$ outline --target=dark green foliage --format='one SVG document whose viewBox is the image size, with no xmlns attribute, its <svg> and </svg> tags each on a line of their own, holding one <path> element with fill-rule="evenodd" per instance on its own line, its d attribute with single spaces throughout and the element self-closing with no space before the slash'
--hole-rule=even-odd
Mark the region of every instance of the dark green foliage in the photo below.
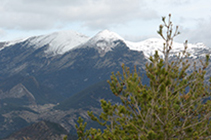
<svg viewBox="0 0 211 140">
<path fill-rule="evenodd" d="M 208 65 L 209 56 L 207 56 L 205 62 L 201 61 L 202 68 L 197 69 L 195 64 L 193 65 L 194 69 L 193 73 L 187 74 L 187 70 L 192 67 L 187 58 L 190 55 L 186 52 L 187 48 L 187 40 L 184 46 L 184 51 L 178 54 L 176 61 L 169 61 L 170 56 L 169 56 L 173 46 L 173 41 L 174 37 L 181 33 L 178 32 L 178 25 L 174 31 L 171 20 L 171 16 L 170 14 L 167 23 L 165 17 L 162 18 L 163 24 L 159 26 L 158 34 L 164 39 L 163 52 L 164 58 L 160 57 L 157 51 L 149 59 L 150 62 L 146 64 L 146 73 L 150 81 L 150 85 L 146 85 L 142 84 L 142 80 L 136 69 L 136 68 L 131 72 L 128 67 L 122 65 L 123 72 L 121 75 L 118 71 L 117 74 L 112 73 L 110 82 L 108 81 L 110 88 L 114 95 L 120 98 L 123 104 L 112 104 L 109 101 L 101 100 L 102 113 L 97 117 L 91 112 L 88 113 L 92 120 L 97 122 L 101 125 L 107 127 L 102 131 L 99 129 L 92 128 L 88 130 L 85 130 L 86 122 L 84 124 L 82 118 L 78 118 L 78 125 L 76 125 L 77 132 L 79 139 L 104 139 L 117 140 L 121 139 L 128 140 L 135 139 L 152 140 L 163 139 L 167 140 L 172 139 L 206 139 L 210 138 L 211 132 L 211 125 L 210 121 L 211 111 L 211 100 L 203 101 L 206 99 L 210 98 L 210 87 L 204 83 L 204 76 L 206 73 L 206 68 Z"/>
</svg>

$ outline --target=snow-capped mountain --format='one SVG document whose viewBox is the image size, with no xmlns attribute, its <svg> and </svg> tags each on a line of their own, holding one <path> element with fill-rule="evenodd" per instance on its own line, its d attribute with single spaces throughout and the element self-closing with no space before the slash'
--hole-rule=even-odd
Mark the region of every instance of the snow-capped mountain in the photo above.
<svg viewBox="0 0 211 140">
<path fill-rule="evenodd" d="M 139 51 L 145 52 L 144 53 L 147 58 L 148 57 L 154 54 L 155 51 L 157 50 L 160 55 L 162 55 L 163 46 L 164 40 L 157 38 L 152 38 L 139 42 L 133 43 L 135 42 L 126 41 L 127 46 L 132 50 Z M 204 55 L 205 54 L 201 52 L 204 50 L 211 50 L 202 43 L 198 43 L 196 44 L 188 44 L 188 47 L 187 52 L 190 53 L 190 57 L 196 58 L 198 56 Z M 182 43 L 174 42 L 172 47 L 171 54 L 172 55 L 178 55 L 178 53 L 183 51 L 184 49 L 184 44 Z"/>
<path fill-rule="evenodd" d="M 101 53 L 102 51 L 105 53 L 112 50 L 117 44 L 115 42 L 119 40 L 123 41 L 127 46 L 130 50 L 138 51 L 142 51 L 145 55 L 147 57 L 154 54 L 154 53 L 157 49 L 160 53 L 162 50 L 164 41 L 160 38 L 151 38 L 143 41 L 137 42 L 133 42 L 125 40 L 124 38 L 114 32 L 107 30 L 103 30 L 95 35 L 95 36 L 90 38 L 80 34 L 79 38 L 77 37 L 78 33 L 73 32 L 77 35 L 70 34 L 70 33 L 67 35 L 68 32 L 55 33 L 51 35 L 49 35 L 51 39 L 54 34 L 59 34 L 57 35 L 61 37 L 59 38 L 54 38 L 54 40 L 58 40 L 55 42 L 66 42 L 63 46 L 56 43 L 52 45 L 54 47 L 50 48 L 49 46 L 49 50 L 45 52 L 54 52 L 54 54 L 62 54 L 66 52 L 81 46 L 84 47 L 88 47 L 86 46 L 97 48 Z M 204 43 L 190 44 L 189 42 L 187 51 L 192 55 L 190 56 L 195 58 L 199 56 L 203 54 L 197 53 L 202 51 L 203 50 L 208 50 L 210 49 L 203 44 Z M 177 54 L 182 51 L 184 50 L 184 44 L 182 43 L 174 42 L 172 52 L 172 54 Z M 71 42 L 67 42 L 68 38 L 74 38 L 70 40 L 76 40 L 74 41 L 78 43 Z M 62 50 L 61 52 L 57 51 L 53 51 L 56 50 Z M 46 45 L 49 41 L 45 41 Z M 162 55 L 161 52 L 160 55 Z M 62 48 L 67 48 L 65 49 Z"/>
<path fill-rule="evenodd" d="M 33 46 L 36 49 L 38 49 L 46 45 L 48 45 L 48 47 L 45 51 L 46 54 L 49 55 L 60 55 L 65 53 L 66 52 L 71 50 L 85 42 L 89 40 L 89 37 L 86 36 L 82 34 L 78 33 L 74 31 L 61 31 L 59 32 L 55 32 L 47 35 L 43 35 L 31 37 L 23 39 L 7 42 L 5 43 L 4 47 L 1 48 L 1 50 L 7 47 L 23 42 L 27 42 L 29 47 Z"/>
<path fill-rule="evenodd" d="M 99 55 L 100 59 L 105 59 L 103 58 L 106 54 L 108 55 L 116 52 L 112 50 L 116 50 L 119 47 L 124 48 L 142 55 L 144 59 L 148 59 L 150 55 L 154 54 L 155 50 L 158 50 L 160 55 L 162 56 L 162 52 L 164 40 L 157 38 L 151 38 L 143 41 L 137 42 L 133 42 L 126 40 L 117 34 L 111 31 L 107 30 L 103 30 L 92 37 L 88 37 L 82 34 L 72 31 L 66 31 L 56 32 L 51 34 L 31 37 L 24 39 L 19 40 L 0 43 L 0 60 L 2 68 L 0 73 L 9 73 L 3 75 L 13 75 L 22 72 L 26 74 L 35 73 L 48 70 L 49 71 L 55 71 L 66 68 L 75 63 L 76 60 L 68 61 L 76 58 L 81 55 L 81 62 L 86 57 L 83 57 L 82 53 L 85 49 L 86 56 L 93 57 L 92 55 Z M 188 44 L 187 52 L 190 53 L 190 58 L 196 59 L 205 56 L 205 54 L 211 53 L 211 49 L 207 47 L 201 43 L 196 44 Z M 170 55 L 174 56 L 183 51 L 184 47 L 183 43 L 174 42 Z M 106 66 L 101 64 L 95 64 L 94 67 L 101 67 Z M 99 53 L 94 52 L 88 54 L 88 50 L 96 51 Z M 123 53 L 120 49 L 118 53 Z M 104 64 L 108 65 L 111 63 L 106 63 Z M 78 52 L 80 55 L 76 55 Z M 77 52 L 75 54 L 72 52 Z M 133 62 L 136 64 L 137 62 Z M 126 61 L 123 62 L 127 63 Z"/>
<path fill-rule="evenodd" d="M 73 49 L 79 45 L 85 42 L 90 38 L 82 34 L 72 31 L 63 31 L 61 32 L 56 32 L 48 35 L 44 35 L 36 37 L 29 38 L 28 40 L 30 43 L 30 45 L 34 46 L 36 49 L 41 47 L 45 45 L 49 45 L 47 50 L 45 50 L 45 53 L 55 55 L 60 54 L 64 54 L 64 53 Z"/>
<path fill-rule="evenodd" d="M 3 81 L 11 76 L 20 75 L 24 77 L 32 75 L 36 81 L 40 82 L 46 86 L 52 89 L 60 90 L 61 94 L 68 95 L 67 90 L 72 90 L 72 94 L 79 91 L 78 84 L 84 85 L 85 87 L 89 85 L 93 82 L 97 82 L 103 79 L 107 79 L 111 71 L 122 70 L 119 66 L 123 63 L 130 65 L 128 66 L 138 65 L 143 70 L 145 66 L 145 62 L 148 61 L 148 57 L 154 54 L 155 50 L 160 51 L 160 55 L 162 55 L 161 51 L 163 48 L 163 39 L 153 38 L 138 42 L 134 42 L 128 41 L 112 31 L 104 30 L 92 37 L 88 37 L 82 34 L 72 31 L 66 31 L 56 32 L 51 34 L 31 37 L 25 39 L 0 43 L 0 69 L 1 67 L 0 75 Z M 190 59 L 197 59 L 211 52 L 211 49 L 200 43 L 196 44 L 188 44 L 188 52 L 191 54 Z M 184 44 L 175 42 L 173 46 L 172 53 L 171 55 L 173 56 L 184 49 Z M 100 73 L 93 78 L 92 72 Z M 68 75 L 71 79 L 65 79 Z M 90 79 L 93 81 L 89 83 Z"/>
<path fill-rule="evenodd" d="M 124 41 L 124 39 L 122 37 L 115 33 L 108 30 L 104 30 L 100 32 L 86 42 L 87 43 L 82 44 L 83 47 L 90 46 L 96 48 L 100 51 L 105 53 L 112 50 L 112 48 L 114 48 L 116 46 L 115 41 L 122 40 L 120 41 Z"/>
<path fill-rule="evenodd" d="M 32 46 L 36 49 L 38 49 L 44 46 L 48 45 L 47 49 L 45 51 L 46 54 L 51 56 L 60 55 L 64 54 L 65 53 L 74 49 L 86 47 L 92 47 L 98 49 L 99 52 L 103 52 L 105 53 L 112 50 L 117 44 L 115 42 L 119 40 L 120 40 L 125 43 L 127 47 L 131 50 L 138 51 L 142 51 L 146 57 L 150 57 L 149 56 L 154 54 L 155 50 L 162 51 L 164 42 L 162 39 L 158 38 L 151 38 L 143 41 L 137 42 L 133 42 L 126 40 L 114 32 L 107 30 L 103 30 L 95 35 L 94 37 L 88 37 L 85 35 L 72 31 L 67 31 L 55 32 L 51 34 L 32 37 L 24 39 L 7 42 L 5 44 L 0 50 L 18 43 L 24 42 L 28 42 L 28 46 Z M 188 51 L 191 55 L 194 59 L 195 58 L 202 55 L 204 55 L 200 53 L 204 50 L 210 50 L 210 48 L 205 46 L 203 43 L 199 43 L 195 44 L 188 44 Z M 172 54 L 177 54 L 183 50 L 184 50 L 184 46 L 183 43 L 174 42 L 173 48 L 172 50 Z M 161 52 L 160 55 L 162 55 Z"/>
<path fill-rule="evenodd" d="M 46 108 L 45 104 L 47 104 L 51 107 L 87 88 L 97 83 L 110 79 L 111 72 L 121 71 L 121 65 L 124 64 L 132 69 L 136 65 L 139 70 L 141 75 L 144 75 L 143 82 L 147 82 L 144 69 L 149 56 L 154 54 L 154 50 L 162 50 L 163 46 L 163 41 L 157 38 L 153 38 L 138 42 L 133 42 L 126 40 L 117 34 L 108 30 L 104 30 L 91 37 L 86 36 L 72 31 L 66 31 L 56 32 L 51 34 L 31 37 L 14 41 L 0 42 L 0 112 L 0 139 L 4 136 L 8 135 L 12 132 L 20 128 L 17 123 L 21 122 L 20 126 L 24 126 L 42 119 L 52 117 L 52 115 L 47 112 L 43 114 L 43 113 Z M 200 59 L 206 54 L 211 52 L 211 49 L 200 43 L 196 44 L 188 44 L 188 51 L 191 55 L 189 62 L 197 61 Z M 52 114 L 57 114 L 62 116 L 51 118 L 51 121 L 59 122 L 63 122 L 69 130 L 69 131 L 74 122 L 69 122 L 65 119 L 70 119 L 68 112 L 63 112 L 53 110 Z M 177 43 L 175 42 L 173 47 L 172 54 L 173 55 L 184 49 L 183 43 Z M 207 70 L 208 76 L 211 74 L 211 67 L 209 66 Z M 76 99 L 76 97 L 82 97 L 78 95 L 70 101 L 81 101 Z M 100 102 L 98 99 L 90 98 L 96 102 Z M 72 115 L 76 113 L 70 111 Z M 24 114 L 28 111 L 27 115 Z"/>
</svg>

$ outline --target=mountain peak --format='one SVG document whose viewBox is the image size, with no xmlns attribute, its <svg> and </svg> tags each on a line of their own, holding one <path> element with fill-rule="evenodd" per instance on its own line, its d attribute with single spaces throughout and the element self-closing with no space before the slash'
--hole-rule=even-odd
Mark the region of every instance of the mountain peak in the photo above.
<svg viewBox="0 0 211 140">
<path fill-rule="evenodd" d="M 51 34 L 39 36 L 37 37 L 33 37 L 29 39 L 31 44 L 35 46 L 35 48 L 39 48 L 44 46 L 45 45 L 49 45 L 49 47 L 45 52 L 48 54 L 54 55 L 59 54 L 63 54 L 68 51 L 76 47 L 82 43 L 87 41 L 90 38 L 82 34 L 78 33 L 74 31 L 61 31 L 59 32 L 55 32 Z"/>
<path fill-rule="evenodd" d="M 82 45 L 86 47 L 86 46 L 93 47 L 97 49 L 98 49 L 99 52 L 104 54 L 105 53 L 112 50 L 112 48 L 114 48 L 116 46 L 115 41 L 121 40 L 124 41 L 124 39 L 120 36 L 114 32 L 110 31 L 106 29 L 107 30 L 104 30 L 99 32 L 93 37 L 88 41 L 87 41 L 85 45 Z"/>
<path fill-rule="evenodd" d="M 125 40 L 123 38 L 116 33 L 108 30 L 107 29 L 102 31 L 101 31 L 92 38 L 94 38 L 98 40 L 104 39 L 109 40 Z"/>
</svg>

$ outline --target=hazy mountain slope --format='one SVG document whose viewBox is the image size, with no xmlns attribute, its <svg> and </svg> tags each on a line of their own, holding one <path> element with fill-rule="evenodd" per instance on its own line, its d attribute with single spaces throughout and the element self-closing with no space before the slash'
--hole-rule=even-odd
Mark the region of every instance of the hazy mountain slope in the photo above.
<svg viewBox="0 0 211 140">
<path fill-rule="evenodd" d="M 3 117 L 1 119 L 0 136 L 0 140 L 1 139 L 20 129 L 28 125 L 30 124 L 25 120 L 22 118 L 18 116 L 14 116 L 13 119 L 11 119 L 6 116 L 2 114 Z"/>
<path fill-rule="evenodd" d="M 46 121 L 42 121 L 35 123 L 16 132 L 8 137 L 2 140 L 21 140 L 25 139 L 40 140 L 61 140 L 66 135 L 68 135 L 68 132 L 60 125 L 52 122 Z M 70 139 L 77 139 L 77 138 L 70 135 L 69 134 Z"/>
<path fill-rule="evenodd" d="M 64 99 L 53 90 L 48 87 L 44 86 L 37 81 L 35 77 L 31 76 L 27 76 L 25 77 L 16 75 L 16 76 L 11 77 L 4 82 L 0 83 L 1 90 L 0 95 L 0 99 L 1 103 L 0 104 L 7 104 L 11 103 L 15 105 L 33 105 L 51 103 L 56 103 L 60 100 Z"/>
<path fill-rule="evenodd" d="M 87 48 L 76 49 L 63 55 L 63 56 L 58 58 L 58 59 L 51 62 L 50 70 L 53 70 L 48 73 L 43 72 L 38 79 L 44 83 L 42 84 L 49 85 L 51 84 L 56 85 L 54 89 L 59 92 L 65 93 L 66 97 L 80 91 L 80 90 L 85 88 L 93 84 L 103 80 L 107 80 L 109 78 L 112 71 L 120 71 L 122 63 L 125 63 L 127 66 L 132 67 L 136 64 L 142 72 L 146 61 L 145 57 L 144 59 L 143 53 L 132 51 L 127 48 L 123 42 L 119 41 L 117 46 L 111 50 L 113 51 L 107 52 L 102 58 L 96 49 L 87 47 Z M 57 70 L 55 69 L 57 65 Z M 59 73 L 58 71 L 59 67 Z"/>
<path fill-rule="evenodd" d="M 84 109 L 88 110 L 92 107 L 96 108 L 100 108 L 100 101 L 101 99 L 108 100 L 114 103 L 119 102 L 120 102 L 120 99 L 115 96 L 111 91 L 109 85 L 106 81 L 102 81 L 87 88 L 74 95 L 60 103 L 59 105 L 54 107 L 54 109 L 61 110 L 78 109 Z"/>
</svg>

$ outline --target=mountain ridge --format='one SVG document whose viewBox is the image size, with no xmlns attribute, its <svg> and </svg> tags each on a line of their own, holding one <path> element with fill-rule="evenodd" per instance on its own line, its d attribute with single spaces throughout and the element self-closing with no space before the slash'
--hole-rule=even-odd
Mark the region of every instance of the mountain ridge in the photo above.
<svg viewBox="0 0 211 140">
<path fill-rule="evenodd" d="M 105 53 L 112 50 L 116 45 L 112 42 L 120 40 L 124 42 L 130 50 L 139 51 L 143 51 L 145 56 L 148 57 L 153 54 L 154 54 L 155 50 L 161 51 L 163 49 L 163 45 L 164 41 L 162 39 L 156 38 L 151 38 L 144 40 L 136 42 L 134 42 L 126 40 L 122 37 L 116 33 L 108 30 L 107 29 L 97 33 L 97 34 L 92 37 L 89 37 L 80 33 L 78 33 L 74 31 L 67 31 L 69 30 L 64 31 L 54 32 L 50 34 L 37 36 L 33 36 L 28 38 L 12 41 L 3 42 L 0 44 L 5 44 L 1 47 L 0 51 L 7 47 L 13 46 L 15 44 L 20 43 L 25 41 L 29 43 L 31 47 L 32 46 L 37 49 L 46 45 L 47 45 L 47 49 L 45 49 L 45 53 L 46 53 L 48 57 L 51 56 L 62 55 L 67 52 L 76 49 L 83 47 L 91 46 L 95 48 L 100 52 L 104 52 Z M 196 54 L 194 54 L 194 49 L 206 49 L 210 50 L 210 48 L 206 46 L 202 43 L 190 44 L 189 42 L 188 47 L 188 52 L 189 50 L 192 54 L 193 52 L 192 57 L 196 57 Z M 174 42 L 174 45 L 172 50 L 174 53 L 178 53 L 180 51 L 184 49 L 184 44 L 182 43 Z"/>
</svg>

